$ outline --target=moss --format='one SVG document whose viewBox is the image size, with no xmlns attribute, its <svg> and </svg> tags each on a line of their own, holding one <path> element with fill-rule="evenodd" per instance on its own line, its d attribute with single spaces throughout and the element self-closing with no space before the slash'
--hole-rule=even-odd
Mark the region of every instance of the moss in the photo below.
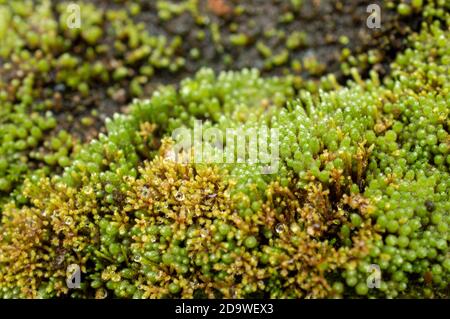
<svg viewBox="0 0 450 319">
<path fill-rule="evenodd" d="M 96 81 L 103 80 L 112 93 L 119 83 L 126 83 L 134 96 L 140 97 L 149 78 L 162 69 L 174 73 L 185 64 L 184 57 L 175 54 L 183 45 L 181 37 L 167 38 L 141 34 L 141 27 L 130 20 L 126 10 L 98 11 L 86 4 L 89 27 L 97 31 L 110 22 L 115 33 L 113 49 L 125 58 L 106 68 L 101 62 L 87 63 L 100 52 L 112 48 L 102 42 L 99 31 L 90 35 L 62 30 L 87 47 L 86 56 L 59 51 L 68 44 L 59 36 L 58 22 L 54 21 L 25 39 L 20 35 L 29 29 L 23 24 L 14 25 L 12 33 L 5 34 L 7 46 L 0 53 L 9 59 L 2 70 L 12 81 L 0 83 L 1 96 L 0 192 L 4 193 L 0 229 L 0 298 L 47 298 L 67 296 L 79 298 L 192 298 L 202 294 L 207 297 L 244 298 L 256 294 L 273 298 L 377 297 L 411 297 L 432 298 L 445 297 L 450 274 L 449 259 L 449 162 L 448 103 L 450 99 L 448 25 L 450 20 L 446 4 L 413 1 L 407 15 L 423 12 L 421 31 L 408 37 L 409 47 L 398 54 L 387 77 L 381 77 L 373 67 L 367 79 L 356 67 L 359 62 L 374 65 L 381 61 L 375 50 L 354 57 L 348 49 L 343 54 L 350 81 L 341 87 L 332 73 L 319 82 L 305 81 L 296 76 L 263 77 L 257 69 L 218 73 L 206 68 L 181 81 L 178 87 L 160 86 L 149 99 L 136 99 L 122 115 L 117 113 L 105 121 L 105 132 L 84 144 L 58 125 L 55 111 L 66 87 L 89 98 Z M 179 151 L 171 137 L 175 129 L 193 129 L 196 120 L 202 120 L 205 127 L 225 132 L 227 128 L 256 129 L 266 127 L 279 131 L 278 171 L 270 174 L 253 163 L 194 163 L 188 150 Z M 196 1 L 174 3 L 158 0 L 159 17 L 166 22 L 188 12 L 197 16 Z M 50 13 L 48 2 L 43 2 L 36 14 L 18 1 L 0 9 L 0 15 L 8 19 L 12 12 L 20 19 L 28 15 L 31 22 Z M 283 49 L 274 55 L 262 41 L 257 42 L 258 49 L 270 65 L 288 64 L 291 52 Z M 80 290 L 70 290 L 65 283 L 67 265 L 79 264 L 84 280 Z M 367 280 L 371 265 L 378 265 L 383 275 L 379 289 L 368 289 Z M 302 62 L 309 73 L 320 75 L 328 70 L 315 57 L 307 56 Z M 218 23 L 209 25 L 219 52 L 225 49 Z M 303 45 L 302 34 L 290 35 L 284 44 L 293 49 Z M 48 90 L 47 71 L 55 67 L 58 86 Z M 192 160 L 184 163 L 174 161 L 176 155 Z M 40 52 L 27 49 L 40 45 L 37 37 L 43 42 Z M 19 64 L 22 76 L 10 75 Z M 259 160 L 275 155 L 267 150 Z M 93 122 L 86 118 L 81 125 L 91 126 Z M 403 2 L 397 8 L 406 15 Z M 291 1 L 298 10 L 302 2 Z M 299 71 L 301 61 L 292 64 Z M 225 150 L 233 150 L 232 145 L 224 145 Z M 203 141 L 202 148 L 212 147 Z"/>
</svg>

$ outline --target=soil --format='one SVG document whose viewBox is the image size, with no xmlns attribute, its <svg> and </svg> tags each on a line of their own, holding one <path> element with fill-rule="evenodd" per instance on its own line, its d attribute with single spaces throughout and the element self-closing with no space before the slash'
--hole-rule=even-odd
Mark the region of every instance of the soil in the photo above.
<svg viewBox="0 0 450 319">
<path fill-rule="evenodd" d="M 342 84 L 347 78 L 340 69 L 340 55 L 343 48 L 348 47 L 355 56 L 370 50 L 379 50 L 382 54 L 382 60 L 373 66 L 382 76 L 388 72 L 390 64 L 397 52 L 402 50 L 405 44 L 405 38 L 411 31 L 419 29 L 420 21 L 413 18 L 400 18 L 398 14 L 389 10 L 381 5 L 382 19 L 380 29 L 369 29 L 365 24 L 370 13 L 365 12 L 367 7 L 374 0 L 346 1 L 303 0 L 303 5 L 300 11 L 294 10 L 290 1 L 282 0 L 199 0 L 200 14 L 219 26 L 222 41 L 220 45 L 214 44 L 209 27 L 199 26 L 190 12 L 185 12 L 167 21 L 162 21 L 158 16 L 157 1 L 140 1 L 141 12 L 133 18 L 135 22 L 143 22 L 149 34 L 164 35 L 170 39 L 178 35 L 182 36 L 183 44 L 180 52 L 176 52 L 177 56 L 186 57 L 186 64 L 183 69 L 175 73 L 165 70 L 156 70 L 154 75 L 144 87 L 144 98 L 150 97 L 158 86 L 169 84 L 177 85 L 181 79 L 192 75 L 202 67 L 209 67 L 217 71 L 226 70 L 238 70 L 244 68 L 259 68 L 264 75 L 296 74 L 305 79 L 316 80 L 325 73 L 333 73 Z M 117 112 L 126 112 L 126 106 L 133 98 L 128 91 L 129 79 L 113 84 L 115 94 L 108 94 L 109 86 L 95 83 L 91 85 L 89 96 L 84 97 L 58 83 L 46 83 L 46 87 L 53 87 L 59 101 L 59 107 L 54 110 L 58 119 L 59 129 L 63 128 L 71 132 L 83 142 L 93 139 L 100 131 L 104 131 L 103 123 L 106 117 L 110 117 Z M 286 37 L 296 31 L 306 32 L 307 36 L 307 45 L 290 51 L 290 61 L 313 56 L 324 66 L 324 73 L 312 74 L 304 70 L 295 73 L 290 67 L 290 62 L 284 65 L 268 69 L 264 67 L 264 60 L 255 45 L 257 41 L 262 39 L 275 55 L 285 48 Z M 242 47 L 232 45 L 228 39 L 233 28 L 235 32 L 245 34 L 250 42 Z M 102 10 L 124 8 L 124 4 L 103 0 L 92 0 L 91 3 Z M 97 110 L 98 116 L 94 116 L 94 124 L 88 128 L 81 124 L 81 119 L 91 115 L 91 110 Z M 117 57 L 114 52 L 109 52 L 101 61 L 109 66 Z M 200 58 L 196 60 L 189 58 L 189 51 L 196 47 L 200 52 Z M 271 30 L 282 31 L 283 35 L 267 38 L 264 34 Z M 206 39 L 200 42 L 196 36 L 199 30 L 205 31 Z M 100 41 L 107 44 L 113 43 L 113 39 L 107 35 Z M 339 40 L 340 36 L 346 36 L 349 41 L 345 47 Z M 244 9 L 242 14 L 238 15 L 233 12 L 238 6 Z M 364 77 L 367 73 L 368 67 L 361 66 L 360 71 Z M 291 21 L 283 21 L 282 17 L 291 14 Z M 52 0 L 54 6 L 63 1 Z M 225 55 L 230 62 L 224 63 Z M 74 51 L 81 49 L 74 46 Z"/>
</svg>

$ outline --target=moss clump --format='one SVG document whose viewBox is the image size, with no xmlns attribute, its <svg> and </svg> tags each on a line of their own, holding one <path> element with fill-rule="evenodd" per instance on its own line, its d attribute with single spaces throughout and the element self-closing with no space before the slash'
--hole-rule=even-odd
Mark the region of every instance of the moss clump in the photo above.
<svg viewBox="0 0 450 319">
<path fill-rule="evenodd" d="M 51 177 L 42 176 L 47 172 L 34 171 L 23 187 L 23 201 L 13 197 L 3 208 L 0 229 L 0 298 L 72 296 L 77 298 L 108 297 L 131 298 L 270 297 L 274 298 L 373 297 L 411 297 L 432 298 L 447 297 L 450 274 L 449 243 L 450 204 L 449 145 L 448 119 L 450 95 L 448 28 L 450 21 L 448 4 L 432 2 L 425 4 L 415 1 L 410 4 L 417 11 L 424 5 L 421 31 L 409 36 L 409 48 L 398 54 L 389 75 L 381 79 L 374 69 L 365 80 L 354 67 L 348 70 L 353 79 L 340 88 L 331 77 L 308 91 L 292 76 L 264 78 L 255 70 L 215 73 L 209 69 L 200 70 L 194 77 L 183 80 L 178 88 L 161 86 L 149 100 L 135 100 L 127 113 L 106 120 L 106 132 L 91 142 L 78 147 L 71 158 L 59 153 L 57 163 L 65 169 Z M 178 128 L 193 129 L 196 120 L 203 120 L 205 127 L 225 132 L 227 128 L 255 129 L 265 127 L 278 130 L 279 153 L 267 152 L 263 156 L 277 155 L 278 170 L 270 175 L 251 163 L 178 163 L 172 158 L 177 155 L 189 156 L 188 152 L 179 152 L 170 136 Z M 29 134 L 39 141 L 46 127 L 38 129 L 18 116 L 22 125 L 2 144 L 22 152 Z M 81 290 L 71 290 L 65 285 L 66 271 L 69 264 L 79 264 L 83 280 Z M 42 144 L 53 151 L 75 146 L 70 136 L 63 132 Z M 370 288 L 367 283 L 373 264 L 380 268 L 382 276 L 379 288 Z M 62 67 L 70 67 L 75 59 L 62 55 L 58 60 Z M 166 7 L 160 2 L 161 9 L 178 16 L 179 7 Z M 10 160 L 2 160 L 0 170 L 9 171 Z M 118 69 L 116 77 L 128 77 L 126 70 Z M 7 182 L 0 180 L 0 186 L 9 191 Z M 48 158 L 47 166 L 55 165 L 55 158 Z M 310 69 L 318 69 L 317 64 L 310 60 Z M 260 44 L 260 52 L 270 52 Z M 212 147 L 207 140 L 201 146 Z"/>
<path fill-rule="evenodd" d="M 24 204 L 25 200 L 21 193 L 21 185 L 26 177 L 58 175 L 70 163 L 77 144 L 92 140 L 103 130 L 104 118 L 118 111 L 123 111 L 132 98 L 148 96 L 162 83 L 175 83 L 182 75 L 191 74 L 205 64 L 219 70 L 225 68 L 240 69 L 254 65 L 265 72 L 287 73 L 295 71 L 295 89 L 304 88 L 316 93 L 319 88 L 331 89 L 335 87 L 335 76 L 318 82 L 328 63 L 321 55 L 305 56 L 304 50 L 321 46 L 307 41 L 315 31 L 310 29 L 286 35 L 285 29 L 296 29 L 297 18 L 304 20 L 300 8 L 305 7 L 301 1 L 292 1 L 281 15 L 288 18 L 257 32 L 256 21 L 265 26 L 265 21 L 251 3 L 233 6 L 223 2 L 211 2 L 207 7 L 198 1 L 155 1 L 148 4 L 123 0 L 120 5 L 99 6 L 85 1 L 78 2 L 82 28 L 70 28 L 71 12 L 70 1 L 0 1 L 0 98 L 1 110 L 0 131 L 2 135 L 0 150 L 0 207 L 12 194 L 18 202 Z M 71 134 L 58 150 L 49 146 L 61 132 Z M 267 9 L 283 12 L 282 6 L 267 2 Z M 374 63 L 381 63 L 384 57 L 374 51 Z M 350 10 L 360 10 L 360 5 L 350 5 Z M 350 38 L 356 37 L 352 30 L 347 30 Z M 350 44 L 346 52 L 353 52 L 355 48 Z M 323 10 L 330 11 L 332 4 L 327 4 Z M 364 66 L 355 62 L 347 66 Z M 299 75 L 312 79 L 305 82 Z M 415 1 L 413 8 L 420 7 Z"/>
</svg>

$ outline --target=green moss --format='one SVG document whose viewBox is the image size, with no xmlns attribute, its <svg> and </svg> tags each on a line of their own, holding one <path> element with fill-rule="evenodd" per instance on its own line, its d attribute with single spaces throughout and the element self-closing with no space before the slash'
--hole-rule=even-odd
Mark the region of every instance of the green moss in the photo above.
<svg viewBox="0 0 450 319">
<path fill-rule="evenodd" d="M 0 191 L 3 195 L 0 235 L 0 297 L 52 298 L 57 296 L 139 298 L 194 297 L 199 294 L 209 297 L 243 298 L 258 293 L 271 298 L 380 297 L 443 297 L 449 281 L 449 151 L 448 119 L 450 95 L 448 29 L 449 15 L 444 3 L 424 5 L 422 30 L 409 36 L 409 48 L 398 54 L 387 77 L 381 79 L 373 69 L 366 80 L 350 62 L 346 66 L 352 79 L 341 88 L 331 74 L 319 83 L 303 82 L 294 76 L 264 77 L 256 70 L 217 73 L 205 68 L 176 86 L 159 87 L 148 100 L 136 99 L 125 114 L 116 114 L 105 121 L 106 131 L 84 145 L 61 127 L 46 102 L 38 103 L 45 92 L 36 88 L 36 83 L 48 80 L 44 74 L 54 67 L 57 81 L 88 97 L 97 80 L 125 82 L 134 96 L 141 96 L 148 77 L 161 68 L 173 73 L 185 64 L 175 53 L 182 45 L 181 40 L 142 35 L 123 9 L 102 14 L 87 5 L 89 27 L 99 31 L 107 19 L 116 31 L 114 49 L 125 56 L 113 69 L 86 61 L 93 53 L 81 58 L 73 52 L 59 53 L 66 42 L 54 34 L 57 25 L 50 23 L 40 35 L 48 59 L 25 48 L 39 45 L 34 35 L 23 40 L 19 35 L 27 27 L 16 25 L 11 33 L 1 36 L 22 41 L 4 69 L 21 64 L 25 75 L 0 84 Z M 177 151 L 171 136 L 175 129 L 192 128 L 197 120 L 224 133 L 229 128 L 253 129 L 267 127 L 278 130 L 278 170 L 268 175 L 258 165 L 247 163 L 179 163 L 172 160 Z M 157 2 L 160 18 L 165 21 L 188 11 L 196 15 L 194 2 Z M 65 283 L 67 265 L 78 263 L 83 271 L 83 287 L 78 291 L 69 290 Z M 291 53 L 284 49 L 275 55 L 260 41 L 257 48 L 270 65 L 287 65 Z M 36 15 L 17 1 L 10 9 L 1 8 L 0 15 L 32 15 L 36 19 L 51 13 L 44 3 Z M 369 265 L 378 265 L 383 273 L 380 289 L 368 288 Z M 302 65 L 312 74 L 321 74 L 327 71 L 314 57 L 305 57 Z M 88 36 L 64 31 L 91 48 L 103 37 L 98 31 Z M 289 49 L 304 45 L 300 32 L 285 40 Z M 218 25 L 210 25 L 217 45 L 223 45 Z M 14 48 L 8 41 L 0 53 L 7 57 Z M 410 14 L 403 3 L 398 6 L 399 14 Z M 414 0 L 410 5 L 418 11 L 424 3 Z M 368 53 L 368 59 L 377 63 L 376 53 Z M 261 161 L 275 154 L 262 151 Z M 91 126 L 92 122 L 85 116 L 82 125 Z M 302 2 L 292 1 L 298 10 Z M 117 86 L 112 82 L 110 92 Z"/>
</svg>

